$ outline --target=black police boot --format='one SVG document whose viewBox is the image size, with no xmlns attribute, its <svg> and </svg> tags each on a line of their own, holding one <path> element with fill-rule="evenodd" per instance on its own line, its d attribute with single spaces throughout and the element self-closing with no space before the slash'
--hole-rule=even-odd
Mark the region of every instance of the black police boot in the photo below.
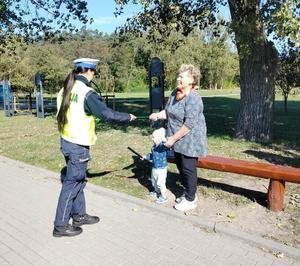
<svg viewBox="0 0 300 266">
<path fill-rule="evenodd" d="M 80 226 L 86 224 L 94 224 L 99 222 L 100 220 L 100 218 L 96 216 L 93 216 L 86 214 L 82 215 L 73 215 L 73 226 Z"/>
<path fill-rule="evenodd" d="M 68 224 L 69 225 L 61 226 L 54 226 L 53 235 L 55 237 L 69 236 L 68 237 L 79 235 L 81 232 L 82 234 L 82 229 L 79 227 Z"/>
</svg>

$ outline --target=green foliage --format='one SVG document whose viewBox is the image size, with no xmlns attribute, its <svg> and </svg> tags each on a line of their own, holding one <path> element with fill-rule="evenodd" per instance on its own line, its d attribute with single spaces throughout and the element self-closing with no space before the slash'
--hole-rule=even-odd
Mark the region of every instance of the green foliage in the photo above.
<svg viewBox="0 0 300 266">
<path fill-rule="evenodd" d="M 193 0 L 189 1 L 181 0 L 166 0 L 162 1 L 150 0 L 115 0 L 119 7 L 117 14 L 121 14 L 124 6 L 130 3 L 141 5 L 142 11 L 134 17 L 129 20 L 124 27 L 120 28 L 120 33 L 133 32 L 146 32 L 148 37 L 151 42 L 165 42 L 173 31 L 180 33 L 183 37 L 189 35 L 195 28 L 202 29 L 209 27 L 215 35 L 219 35 L 220 25 L 226 24 L 222 18 L 218 16 L 220 12 L 220 7 L 227 3 L 231 12 L 232 21 L 228 24 L 233 32 L 236 34 L 236 40 L 244 54 L 251 53 L 252 44 L 259 42 L 263 42 L 265 38 L 265 34 L 270 35 L 281 40 L 288 40 L 290 45 L 299 45 L 300 19 L 300 7 L 299 0 L 295 0 L 279 1 L 275 0 L 269 1 L 254 1 L 234 0 L 230 1 L 220 0 Z M 181 44 L 174 42 L 174 47 L 178 48 Z"/>
<path fill-rule="evenodd" d="M 238 65 L 238 58 L 237 54 L 231 51 L 228 42 L 228 35 L 225 30 L 220 37 L 215 37 L 212 35 L 209 36 L 209 42 L 206 42 L 203 51 L 204 56 L 204 60 L 200 63 L 202 75 L 203 76 L 201 84 L 202 87 L 210 89 L 220 89 L 225 88 L 235 83 L 238 75 L 239 66 Z"/>
<path fill-rule="evenodd" d="M 185 43 L 179 47 L 174 51 L 171 46 L 172 40 L 169 46 L 165 43 L 165 48 L 160 50 L 155 50 L 155 45 L 148 44 L 153 52 L 151 56 L 157 56 L 162 59 L 165 65 L 165 85 L 168 90 L 174 89 L 176 82 L 178 67 L 184 63 L 191 63 L 200 67 L 202 78 L 200 82 L 201 87 L 206 89 L 213 88 L 227 88 L 229 84 L 237 86 L 236 79 L 239 71 L 237 53 L 231 52 L 228 43 L 228 37 L 225 31 L 221 37 L 210 36 L 209 38 L 205 33 L 195 30 L 190 35 L 185 38 Z M 178 33 L 173 32 L 168 38 L 175 40 L 178 36 Z"/>
<path fill-rule="evenodd" d="M 277 1 L 270 1 L 268 9 L 265 9 L 272 15 L 266 16 L 266 21 L 268 26 L 269 32 L 273 32 L 276 38 L 287 41 L 290 47 L 300 47 L 300 4 L 299 0 L 286 0 L 281 2 L 279 5 Z"/>
<path fill-rule="evenodd" d="M 71 32 L 77 30 L 72 22 L 77 19 L 81 22 L 85 24 L 89 22 L 87 15 L 87 2 L 82 0 L 62 0 L 58 1 L 52 0 L 48 1 L 22 0 L 2 0 L 0 4 L 0 46 L 1 50 L 8 48 L 14 51 L 14 47 L 9 47 L 11 34 L 17 33 L 28 41 L 34 41 L 46 38 L 51 38 L 56 34 L 67 30 Z"/>
<path fill-rule="evenodd" d="M 100 63 L 94 81 L 101 92 L 147 91 L 148 87 L 148 68 L 152 57 L 157 56 L 165 63 L 165 88 L 169 90 L 174 89 L 176 81 L 177 71 L 180 64 L 189 62 L 201 66 L 203 79 L 201 83 L 203 88 L 215 87 L 222 88 L 234 84 L 238 71 L 238 64 L 237 55 L 230 50 L 226 33 L 221 37 L 213 37 L 209 38 L 203 33 L 196 31 L 186 38 L 184 45 L 173 51 L 171 43 L 163 48 L 147 42 L 146 36 L 138 37 L 130 36 L 127 41 L 115 46 L 116 35 L 104 35 L 96 31 L 90 31 L 83 29 L 75 34 L 65 34 L 63 40 L 52 42 L 46 42 L 27 45 L 19 43 L 14 53 L 4 53 L 0 59 L 0 66 L 1 76 L 9 78 L 13 86 L 14 91 L 34 92 L 34 75 L 38 71 L 43 75 L 43 90 L 53 95 L 60 89 L 66 76 L 73 69 L 72 61 L 77 58 L 82 57 L 100 58 Z M 176 40 L 178 34 L 174 32 L 169 38 Z M 218 84 L 217 86 L 209 84 Z"/>
<path fill-rule="evenodd" d="M 132 72 L 129 81 L 128 79 L 128 84 L 125 91 L 135 92 L 136 91 L 144 91 L 148 90 L 148 86 L 146 80 L 147 73 L 146 73 L 145 69 L 137 69 L 137 70 Z"/>
<path fill-rule="evenodd" d="M 158 1 L 154 0 L 147 0 L 149 1 L 142 0 L 138 1 L 132 0 L 118 0 L 114 1 L 119 5 L 119 10 L 115 13 L 121 14 L 124 6 L 129 3 L 139 4 L 143 10 L 132 19 L 130 19 L 122 29 L 121 27 L 119 33 L 128 32 L 145 32 L 152 43 L 164 43 L 171 40 L 167 38 L 174 32 L 178 32 L 182 34 L 181 37 L 186 36 L 196 27 L 203 29 L 209 24 L 217 27 L 217 23 L 213 13 L 216 9 L 216 4 L 223 2 L 222 0 L 211 1 L 209 0 L 195 1 L 173 0 Z M 174 50 L 180 46 L 180 42 L 174 41 L 172 44 Z M 180 37 L 180 41 L 184 40 Z"/>
<path fill-rule="evenodd" d="M 277 69 L 276 84 L 278 85 L 278 89 L 284 97 L 285 103 L 285 112 L 287 112 L 287 102 L 288 96 L 293 88 L 295 87 L 299 87 L 300 85 L 300 51 L 287 51 L 280 56 L 278 71 Z"/>
</svg>

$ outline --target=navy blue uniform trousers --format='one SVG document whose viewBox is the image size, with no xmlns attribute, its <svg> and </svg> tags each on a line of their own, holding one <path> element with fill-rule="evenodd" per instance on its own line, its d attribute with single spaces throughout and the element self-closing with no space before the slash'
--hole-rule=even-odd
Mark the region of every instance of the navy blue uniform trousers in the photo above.
<svg viewBox="0 0 300 266">
<path fill-rule="evenodd" d="M 62 182 L 62 186 L 58 202 L 54 224 L 56 226 L 63 226 L 68 224 L 71 216 L 77 214 L 81 215 L 86 214 L 86 206 L 84 192 L 84 188 L 86 184 L 86 174 L 88 162 L 90 159 L 89 146 L 84 146 L 69 142 L 62 138 L 61 139 L 61 151 L 64 155 L 67 167 L 66 175 L 61 177 Z"/>
</svg>

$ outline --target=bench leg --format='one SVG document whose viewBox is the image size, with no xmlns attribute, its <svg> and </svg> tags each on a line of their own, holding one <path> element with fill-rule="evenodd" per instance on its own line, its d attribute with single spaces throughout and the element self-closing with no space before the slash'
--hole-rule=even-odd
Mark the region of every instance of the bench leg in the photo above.
<svg viewBox="0 0 300 266">
<path fill-rule="evenodd" d="M 280 211 L 284 210 L 284 205 L 285 185 L 285 181 L 281 180 L 276 180 L 270 179 L 270 181 L 268 191 L 268 209 L 272 210 L 273 211 Z"/>
</svg>

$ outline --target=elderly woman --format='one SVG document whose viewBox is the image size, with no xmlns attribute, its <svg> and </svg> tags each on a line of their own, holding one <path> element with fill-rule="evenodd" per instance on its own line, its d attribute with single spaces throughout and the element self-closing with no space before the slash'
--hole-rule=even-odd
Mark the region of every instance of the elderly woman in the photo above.
<svg viewBox="0 0 300 266">
<path fill-rule="evenodd" d="M 185 189 L 183 195 L 176 199 L 175 209 L 182 211 L 194 209 L 197 207 L 197 198 L 196 194 L 197 186 L 197 170 L 196 166 L 198 157 L 205 157 L 207 152 L 207 142 L 205 118 L 203 114 L 203 103 L 201 98 L 196 89 L 200 74 L 199 69 L 192 65 L 183 64 L 179 69 L 179 73 L 177 79 L 177 87 L 172 93 L 168 101 L 165 109 L 160 112 L 151 114 L 148 119 L 155 121 L 161 119 L 167 119 L 167 134 L 168 138 L 165 145 L 169 148 L 173 146 L 176 164 L 182 179 Z"/>
</svg>

